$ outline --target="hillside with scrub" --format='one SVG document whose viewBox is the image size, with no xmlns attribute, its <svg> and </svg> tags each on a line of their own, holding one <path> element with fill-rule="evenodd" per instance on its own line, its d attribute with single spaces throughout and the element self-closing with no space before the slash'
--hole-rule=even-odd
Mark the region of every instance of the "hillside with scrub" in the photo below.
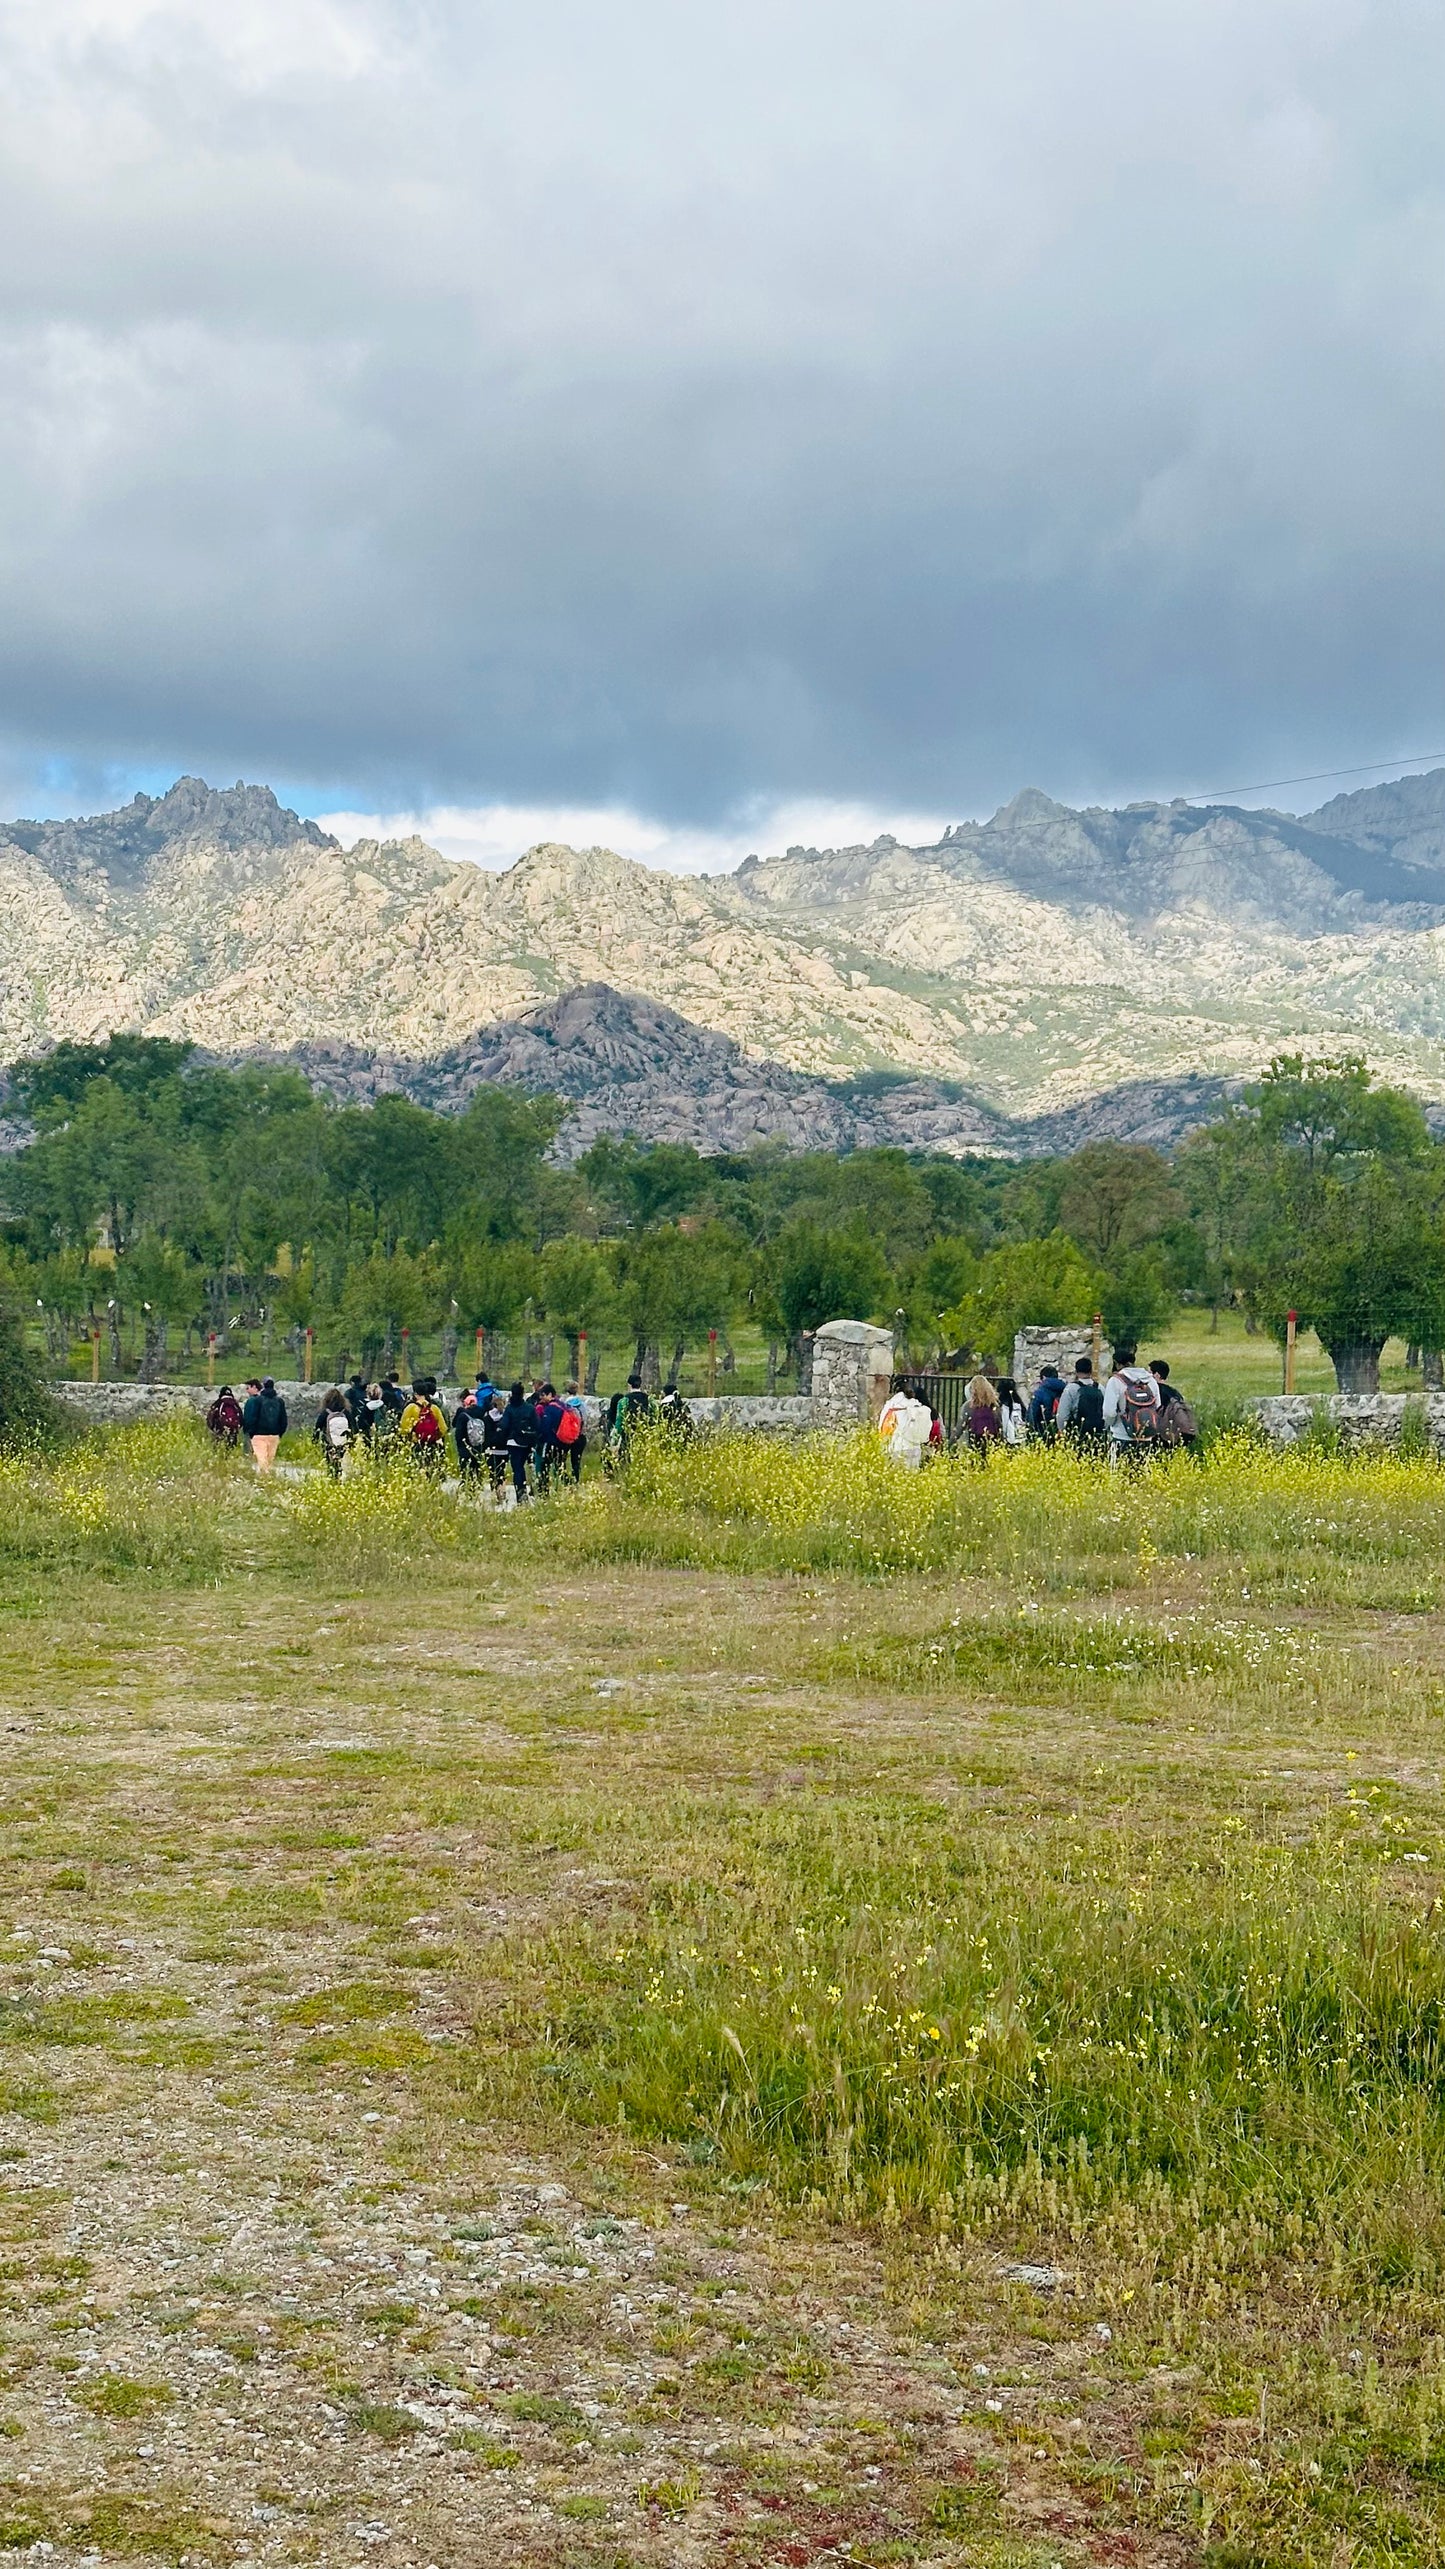
<svg viewBox="0 0 1445 2569">
<path fill-rule="evenodd" d="M 272 1483 L 177 1422 L 13 1448 L 0 1463 L 0 1641 L 10 1738 L 0 1839 L 6 2327 L 0 2521 L 12 2547 L 175 2562 L 503 2561 L 516 2569 L 645 2569 L 837 2559 L 964 2569 L 1256 2563 L 1426 2569 L 1445 2545 L 1445 2121 L 1439 1752 L 1445 1479 L 1425 1458 L 1266 1451 L 1236 1432 L 1129 1473 L 1045 1447 L 902 1474 L 872 1439 L 635 1441 L 626 1470 L 498 1515 L 405 1463 L 328 1475 L 303 1443 Z"/>
</svg>

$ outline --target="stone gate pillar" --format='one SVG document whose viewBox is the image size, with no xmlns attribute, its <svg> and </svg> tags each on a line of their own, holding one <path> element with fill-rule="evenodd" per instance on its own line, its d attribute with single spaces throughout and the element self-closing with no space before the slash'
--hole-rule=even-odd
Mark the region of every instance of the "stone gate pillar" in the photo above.
<svg viewBox="0 0 1445 2569">
<path fill-rule="evenodd" d="M 837 1321 L 822 1326 L 814 1334 L 812 1368 L 812 1410 L 814 1426 L 830 1430 L 845 1430 L 876 1421 L 888 1396 L 893 1366 L 893 1341 L 890 1331 L 863 1322 Z"/>
</svg>

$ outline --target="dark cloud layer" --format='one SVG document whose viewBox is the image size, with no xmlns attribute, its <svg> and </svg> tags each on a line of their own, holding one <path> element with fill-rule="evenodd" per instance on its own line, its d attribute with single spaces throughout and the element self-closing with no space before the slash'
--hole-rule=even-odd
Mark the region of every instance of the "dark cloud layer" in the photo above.
<svg viewBox="0 0 1445 2569">
<path fill-rule="evenodd" d="M 246 770 L 384 802 L 590 797 L 705 821 L 751 797 L 826 792 L 974 810 L 1034 779 L 1068 794 L 1222 782 L 1438 745 L 1445 521 L 1439 468 L 1445 201 L 1435 136 L 1445 24 L 1422 0 L 921 0 L 583 6 L 580 0 L 170 0 L 0 0 L 0 68 L 25 105 L 0 162 L 0 663 L 9 783 L 34 801 L 60 772 Z"/>
</svg>

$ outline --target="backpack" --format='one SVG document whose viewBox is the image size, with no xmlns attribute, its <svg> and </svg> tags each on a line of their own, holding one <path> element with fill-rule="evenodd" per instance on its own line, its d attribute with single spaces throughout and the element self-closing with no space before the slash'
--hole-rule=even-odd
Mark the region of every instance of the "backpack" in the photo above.
<svg viewBox="0 0 1445 2569">
<path fill-rule="evenodd" d="M 486 1439 L 486 1426 L 484 1414 L 479 1410 L 471 1410 L 466 1413 L 465 1422 L 465 1431 L 466 1441 L 469 1447 L 480 1448 L 484 1446 Z"/>
<path fill-rule="evenodd" d="M 1164 1406 L 1158 1429 L 1159 1441 L 1173 1445 L 1182 1445 L 1197 1438 L 1198 1430 L 1196 1418 L 1191 1406 L 1180 1394 Z"/>
<path fill-rule="evenodd" d="M 1131 1442 L 1152 1442 L 1158 1437 L 1160 1406 L 1157 1385 L 1151 1376 L 1147 1392 L 1143 1379 L 1136 1375 L 1125 1374 L 1122 1378 L 1122 1417 Z"/>
<path fill-rule="evenodd" d="M 428 1399 L 424 1399 L 419 1406 L 418 1415 L 411 1432 L 413 1444 L 432 1445 L 438 1443 L 443 1435 L 443 1427 L 435 1405 Z"/>
<path fill-rule="evenodd" d="M 342 1446 L 349 1443 L 352 1431 L 349 1417 L 345 1411 L 335 1411 L 327 1413 L 325 1433 L 327 1440 L 332 1446 Z"/>
<path fill-rule="evenodd" d="M 1087 1381 L 1079 1384 L 1077 1401 L 1068 1424 L 1070 1430 L 1079 1437 L 1096 1437 L 1102 1433 L 1104 1418 L 1103 1392 L 1096 1381 Z"/>
<path fill-rule="evenodd" d="M 555 1429 L 555 1443 L 565 1447 L 575 1445 L 583 1434 L 583 1423 L 581 1415 L 576 1406 L 569 1402 L 564 1402 L 561 1407 L 561 1413 Z"/>
</svg>

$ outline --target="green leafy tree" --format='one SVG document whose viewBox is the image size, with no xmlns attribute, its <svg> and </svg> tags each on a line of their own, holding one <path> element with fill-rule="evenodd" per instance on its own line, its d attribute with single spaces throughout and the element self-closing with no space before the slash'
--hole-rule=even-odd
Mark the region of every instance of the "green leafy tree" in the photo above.
<svg viewBox="0 0 1445 2569">
<path fill-rule="evenodd" d="M 1148 1146 L 1103 1141 L 1084 1145 L 1066 1165 L 1058 1197 L 1057 1223 L 1097 1265 L 1109 1270 L 1153 1240 L 1184 1213 L 1184 1203 L 1167 1160 Z"/>
<path fill-rule="evenodd" d="M 1290 1308 L 1320 1336 L 1343 1392 L 1375 1390 L 1383 1344 L 1396 1331 L 1428 1347 L 1439 1344 L 1444 1319 L 1439 1281 L 1445 1257 L 1445 1166 L 1416 1103 L 1398 1091 L 1376 1086 L 1360 1060 L 1316 1061 L 1290 1056 L 1276 1061 L 1236 1108 L 1196 1139 L 1187 1157 L 1185 1180 L 1199 1194 L 1212 1185 L 1219 1207 L 1226 1268 L 1252 1313 L 1283 1340 Z"/>
<path fill-rule="evenodd" d="M 671 1350 L 671 1370 L 675 1373 L 688 1344 L 694 1344 L 711 1328 L 723 1328 L 740 1301 L 747 1282 L 746 1261 L 734 1236 L 717 1225 L 705 1225 L 693 1230 L 664 1225 L 619 1244 L 615 1253 L 616 1307 L 634 1342 L 634 1364 L 644 1369 L 665 1344 Z"/>
<path fill-rule="evenodd" d="M 569 1371 L 575 1380 L 579 1369 L 579 1343 L 584 1331 L 590 1340 L 598 1339 L 614 1313 L 616 1297 L 611 1267 L 604 1252 L 593 1243 L 573 1238 L 562 1238 L 546 1244 L 536 1264 L 536 1298 L 547 1319 L 564 1333 L 569 1345 Z"/>
<path fill-rule="evenodd" d="M 1163 1330 L 1174 1313 L 1177 1302 L 1158 1248 L 1138 1250 L 1117 1259 L 1111 1272 L 1101 1284 L 1099 1306 L 1111 1344 L 1140 1346 L 1141 1342 Z"/>
<path fill-rule="evenodd" d="M 441 1283 L 433 1260 L 402 1250 L 386 1251 L 378 1247 L 348 1270 L 341 1300 L 340 1321 L 349 1343 L 360 1346 L 364 1363 L 394 1362 L 401 1331 L 421 1328 L 436 1320 L 444 1303 Z"/>
<path fill-rule="evenodd" d="M 538 1265 L 534 1253 L 519 1242 L 495 1241 L 478 1244 L 453 1259 L 449 1271 L 450 1288 L 463 1327 L 482 1331 L 484 1352 L 491 1338 L 511 1330 L 538 1291 Z"/>
<path fill-rule="evenodd" d="M 1071 1238 L 1057 1231 L 1046 1238 L 1002 1245 L 981 1260 L 974 1285 L 945 1320 L 947 1332 L 956 1345 L 977 1350 L 1005 1366 L 1011 1363 L 1016 1331 L 1027 1325 L 1082 1325 L 1102 1306 L 1104 1279 Z"/>
<path fill-rule="evenodd" d="M 788 1333 L 794 1341 L 834 1319 L 866 1320 L 891 1309 L 893 1279 L 879 1242 L 860 1228 L 830 1229 L 801 1218 L 785 1226 L 767 1253 L 766 1272 Z"/>
</svg>

